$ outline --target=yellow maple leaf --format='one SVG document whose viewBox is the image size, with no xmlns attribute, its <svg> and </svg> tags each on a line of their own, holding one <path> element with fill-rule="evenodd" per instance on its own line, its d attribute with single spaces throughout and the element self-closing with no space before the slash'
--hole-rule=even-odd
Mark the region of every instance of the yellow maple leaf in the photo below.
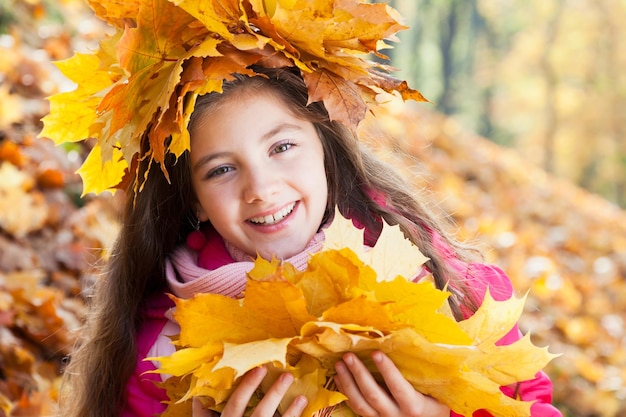
<svg viewBox="0 0 626 417">
<path fill-rule="evenodd" d="M 404 234 L 397 225 L 391 226 L 384 222 L 381 234 L 374 247 L 367 250 L 363 245 L 363 230 L 356 229 L 351 221 L 343 217 L 338 209 L 330 226 L 324 230 L 325 234 L 324 250 L 339 249 L 346 247 L 351 248 L 361 260 L 375 270 L 379 280 L 393 280 L 399 276 L 411 279 L 420 271 L 422 265 L 428 260 L 411 241 L 405 238 Z"/>
<path fill-rule="evenodd" d="M 162 369 L 168 369 L 173 375 L 182 376 L 186 376 L 197 368 L 199 363 L 205 363 L 213 361 L 223 352 L 222 344 L 212 344 L 208 343 L 199 347 L 190 347 L 177 351 L 170 356 L 159 358 L 162 368 L 156 371 L 156 373 L 164 373 Z"/>
<path fill-rule="evenodd" d="M 176 300 L 177 310 L 175 316 L 181 327 L 177 351 L 172 358 L 152 358 L 161 361 L 160 372 L 176 376 L 189 375 L 189 382 L 171 394 L 181 402 L 198 395 L 209 408 L 219 411 L 239 382 L 242 374 L 264 363 L 271 371 L 262 385 L 266 390 L 282 371 L 294 373 L 295 381 L 281 405 L 283 410 L 297 394 L 306 395 L 309 401 L 305 416 L 353 414 L 341 403 L 346 399 L 332 388 L 333 365 L 347 352 L 355 352 L 377 379 L 381 378 L 371 358 L 371 353 L 377 349 L 387 354 L 415 389 L 440 401 L 458 413 L 470 417 L 476 410 L 484 409 L 495 415 L 530 416 L 530 403 L 507 397 L 499 387 L 530 379 L 554 357 L 544 349 L 536 348 L 527 336 L 510 345 L 497 346 L 496 342 L 515 326 L 524 304 L 524 298 L 495 301 L 488 292 L 483 303 L 474 316 L 458 323 L 444 306 L 449 293 L 435 288 L 431 281 L 413 283 L 400 275 L 392 280 L 379 280 L 373 268 L 365 264 L 356 254 L 364 255 L 362 233 L 337 214 L 324 250 L 312 256 L 305 271 L 300 272 L 288 264 L 258 258 L 252 270 L 243 300 L 234 300 L 211 294 L 200 294 L 189 300 Z M 403 247 L 410 243 L 396 229 L 394 233 L 383 233 L 384 253 L 390 253 L 395 244 Z M 353 247 L 327 248 L 350 243 Z"/>
<path fill-rule="evenodd" d="M 288 369 L 288 364 L 286 360 L 287 345 L 292 341 L 292 338 L 276 339 L 271 338 L 242 344 L 224 344 L 224 353 L 218 363 L 217 362 L 212 370 L 216 371 L 223 368 L 229 368 L 234 370 L 234 379 L 244 374 L 248 371 L 264 364 L 271 364 L 278 366 L 282 369 Z"/>
<path fill-rule="evenodd" d="M 346 219 L 337 209 L 332 222 L 324 231 L 325 236 L 323 248 L 323 251 L 330 250 L 339 250 L 345 248 L 351 248 L 355 253 L 359 257 L 363 255 L 365 251 L 363 247 L 364 243 L 363 238 L 363 230 L 357 229 L 354 225 L 351 220 Z"/>
<path fill-rule="evenodd" d="M 292 336 L 298 334 L 302 325 L 307 322 L 316 318 L 307 311 L 306 301 L 301 290 L 291 283 L 286 281 L 278 282 L 267 281 L 263 282 L 249 280 L 246 288 L 245 297 L 241 308 L 257 316 L 257 320 L 265 330 L 275 338 L 280 338 Z M 268 303 L 267 299 L 275 299 L 274 303 Z"/>
<path fill-rule="evenodd" d="M 389 304 L 395 320 L 409 325 L 428 340 L 433 343 L 445 343 L 451 345 L 468 345 L 474 342 L 472 338 L 454 319 L 451 313 L 445 306 L 449 293 L 436 289 L 433 283 L 427 281 L 414 283 L 399 277 L 393 281 L 378 283 L 373 286 L 367 285 L 372 288 L 376 299 L 380 302 Z"/>
<path fill-rule="evenodd" d="M 89 190 L 96 193 L 100 193 L 104 191 L 114 192 L 113 184 L 120 183 L 128 168 L 128 165 L 120 150 L 116 148 L 112 149 L 111 159 L 107 160 L 103 159 L 101 153 L 101 147 L 96 145 L 92 148 L 85 161 L 77 172 L 81 176 L 84 186 L 83 191 Z"/>
<path fill-rule="evenodd" d="M 181 346 L 192 347 L 199 347 L 209 343 L 237 342 L 241 343 L 268 338 L 272 336 L 270 331 L 263 327 L 263 319 L 255 315 L 249 310 L 244 308 L 241 302 L 219 294 L 199 294 L 188 300 L 176 299 L 176 310 L 173 316 L 179 323 L 183 323 L 178 342 Z"/>
<path fill-rule="evenodd" d="M 185 391 L 180 386 L 188 384 L 185 382 L 181 382 L 181 378 L 172 376 L 163 382 L 161 386 L 165 391 L 168 398 L 166 402 L 168 408 L 161 415 L 161 417 L 188 417 L 192 415 L 192 401 L 180 401 Z"/>
<path fill-rule="evenodd" d="M 208 401 L 214 406 L 223 403 L 237 386 L 239 381 L 235 380 L 234 374 L 235 370 L 231 368 L 214 369 L 215 365 L 219 362 L 220 357 L 216 357 L 213 361 L 202 363 L 191 376 L 191 380 L 189 384 L 189 389 L 185 395 L 180 401 L 185 401 L 194 397 L 198 397 Z"/>
<path fill-rule="evenodd" d="M 308 323 L 303 327 L 301 338 L 293 343 L 294 348 L 318 360 L 324 369 L 327 369 L 332 374 L 334 365 L 345 352 L 354 352 L 366 363 L 371 363 L 369 356 L 363 353 L 370 353 L 388 343 L 388 336 L 373 327 L 351 324 L 341 324 L 330 322 L 317 321 Z"/>
<path fill-rule="evenodd" d="M 483 372 L 492 365 L 490 355 L 480 350 L 475 346 L 453 346 L 429 343 L 422 336 L 410 329 L 397 331 L 389 336 L 389 344 L 383 345 L 380 350 L 388 355 L 408 381 L 419 391 L 437 399 L 459 414 L 469 417 L 477 410 L 484 409 L 496 415 L 517 416 L 530 416 L 530 403 L 508 397 L 500 392 L 500 385 Z M 515 361 L 514 356 L 508 356 L 511 362 Z M 476 364 L 479 368 L 471 368 Z M 540 363 L 532 366 L 541 366 Z"/>
<path fill-rule="evenodd" d="M 323 313 L 321 319 L 325 321 L 341 324 L 353 324 L 371 327 L 374 330 L 387 334 L 397 329 L 408 327 L 408 324 L 395 320 L 391 312 L 390 304 L 369 299 L 362 295 L 331 307 Z"/>
<path fill-rule="evenodd" d="M 315 271 L 308 271 L 296 277 L 296 284 L 301 290 L 307 301 L 307 305 L 309 313 L 316 317 L 320 316 L 326 310 L 332 306 L 338 304 L 343 298 L 343 289 L 337 285 L 337 281 L 334 281 L 332 275 L 317 270 Z"/>
<path fill-rule="evenodd" d="M 101 66 L 102 59 L 99 55 L 78 53 L 66 60 L 54 63 L 66 77 L 78 85 L 74 91 L 59 93 L 49 98 L 51 109 L 50 113 L 43 118 L 44 126 L 39 136 L 51 138 L 56 144 L 80 141 L 90 136 L 90 128 L 97 118 L 95 110 L 101 99 L 96 93 L 111 86 L 121 76 L 119 71 L 104 70 Z"/>
<path fill-rule="evenodd" d="M 480 308 L 469 318 L 460 323 L 461 328 L 473 338 L 478 346 L 494 344 L 508 333 L 519 319 L 523 311 L 526 297 L 518 298 L 513 297 L 507 301 L 507 309 L 499 308 L 502 302 L 495 301 L 489 293 L 488 287 L 487 292 Z"/>
</svg>

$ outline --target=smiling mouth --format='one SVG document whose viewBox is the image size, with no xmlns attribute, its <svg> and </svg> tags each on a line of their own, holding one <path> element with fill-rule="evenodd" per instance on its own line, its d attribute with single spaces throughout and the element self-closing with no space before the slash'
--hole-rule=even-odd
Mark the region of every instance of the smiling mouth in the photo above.
<svg viewBox="0 0 626 417">
<path fill-rule="evenodd" d="M 292 212 L 294 208 L 296 203 L 294 202 L 273 214 L 265 216 L 251 218 L 248 220 L 252 223 L 260 225 L 272 225 L 277 223 L 283 219 L 287 216 Z"/>
</svg>

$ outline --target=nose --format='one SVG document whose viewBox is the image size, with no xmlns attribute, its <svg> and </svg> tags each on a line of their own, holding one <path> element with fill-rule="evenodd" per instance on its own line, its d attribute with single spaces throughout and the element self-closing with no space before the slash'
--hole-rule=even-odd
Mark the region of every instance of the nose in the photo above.
<svg viewBox="0 0 626 417">
<path fill-rule="evenodd" d="M 260 166 L 249 167 L 246 171 L 246 176 L 243 194 L 244 202 L 249 203 L 268 201 L 278 192 L 280 183 L 279 175 L 267 166 L 258 165 Z"/>
</svg>

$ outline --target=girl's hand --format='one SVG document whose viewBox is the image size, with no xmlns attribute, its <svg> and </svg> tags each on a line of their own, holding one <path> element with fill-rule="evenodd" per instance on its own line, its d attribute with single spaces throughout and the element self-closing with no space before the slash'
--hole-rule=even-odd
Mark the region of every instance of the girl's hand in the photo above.
<svg viewBox="0 0 626 417">
<path fill-rule="evenodd" d="M 250 401 L 255 392 L 267 374 L 267 369 L 264 367 L 259 367 L 248 372 L 243 378 L 240 384 L 232 394 L 221 414 L 222 417 L 239 417 L 243 416 Z M 292 374 L 288 373 L 283 373 L 273 384 L 253 411 L 250 417 L 273 417 L 277 412 L 278 407 L 294 378 Z M 292 403 L 285 411 L 284 415 L 291 417 L 300 417 L 307 404 L 306 396 L 297 396 Z M 194 407 L 194 417 L 199 416 L 210 416 L 210 414 L 196 414 L 196 410 Z"/>
<path fill-rule="evenodd" d="M 340 392 L 348 397 L 347 404 L 355 413 L 363 417 L 448 417 L 451 409 L 432 398 L 424 395 L 415 390 L 386 355 L 376 350 L 372 355 L 374 362 L 381 374 L 386 385 L 386 389 L 380 386 L 366 367 L 353 353 L 348 353 L 343 356 L 343 360 L 335 365 L 337 373 L 335 381 Z"/>
<path fill-rule="evenodd" d="M 194 397 L 192 400 L 192 417 L 219 417 L 219 413 L 208 409 L 204 407 L 204 406 L 198 398 Z"/>
</svg>

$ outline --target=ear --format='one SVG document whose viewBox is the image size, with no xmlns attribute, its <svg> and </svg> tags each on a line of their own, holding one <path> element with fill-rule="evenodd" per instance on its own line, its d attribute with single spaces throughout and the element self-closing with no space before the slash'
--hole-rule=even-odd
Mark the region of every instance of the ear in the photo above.
<svg viewBox="0 0 626 417">
<path fill-rule="evenodd" d="M 201 222 L 205 222 L 209 220 L 209 218 L 205 211 L 199 202 L 195 202 L 193 207 L 197 219 Z"/>
</svg>

